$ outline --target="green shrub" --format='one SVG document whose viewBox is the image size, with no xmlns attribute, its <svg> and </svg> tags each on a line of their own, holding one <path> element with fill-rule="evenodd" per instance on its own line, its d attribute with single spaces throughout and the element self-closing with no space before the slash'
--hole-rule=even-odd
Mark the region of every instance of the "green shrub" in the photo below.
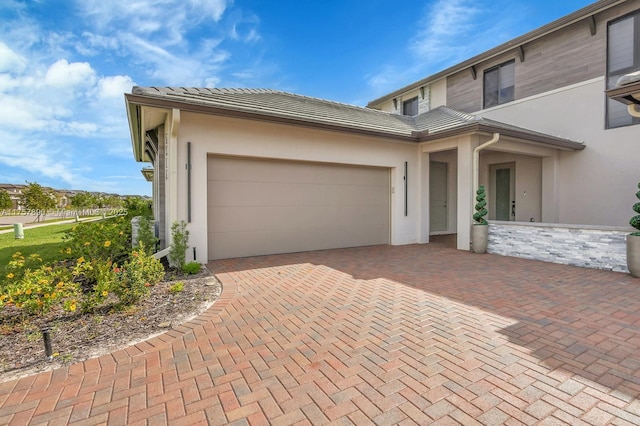
<svg viewBox="0 0 640 426">
<path fill-rule="evenodd" d="M 155 253 L 157 244 L 159 239 L 155 237 L 155 233 L 151 221 L 147 217 L 141 216 L 139 220 L 139 225 L 136 245 L 138 248 L 142 245 L 148 253 Z"/>
<path fill-rule="evenodd" d="M 186 261 L 186 250 L 188 246 L 189 232 L 186 228 L 187 225 L 185 221 L 176 222 L 171 225 L 172 238 L 172 242 L 170 246 L 169 259 L 171 266 L 181 271 Z"/>
<path fill-rule="evenodd" d="M 184 289 L 184 283 L 181 281 L 176 283 L 169 288 L 169 292 L 173 294 L 175 294 L 183 291 Z"/>
<path fill-rule="evenodd" d="M 160 262 L 146 252 L 143 246 L 141 249 L 133 251 L 130 259 L 120 267 L 115 266 L 113 270 L 115 275 L 112 290 L 117 296 L 121 304 L 126 305 L 131 305 L 136 303 L 147 296 L 150 292 L 149 287 L 156 284 L 162 280 L 164 276 L 164 268 Z"/>
<path fill-rule="evenodd" d="M 94 260 L 98 259 L 120 263 L 126 260 L 130 251 L 131 231 L 131 226 L 129 221 L 124 217 L 117 217 L 101 221 L 82 223 L 74 227 L 66 233 L 64 239 L 68 246 L 62 252 L 68 259 L 84 257 L 86 259 Z"/>
<path fill-rule="evenodd" d="M 152 200 L 143 198 L 138 196 L 134 196 L 125 198 L 123 207 L 127 210 L 127 216 L 128 220 L 136 216 L 149 217 L 153 216 L 152 207 Z"/>
<path fill-rule="evenodd" d="M 476 223 L 482 225 L 487 225 L 488 223 L 484 217 L 488 212 L 486 209 L 486 196 L 485 189 L 484 185 L 480 185 L 476 193 L 476 200 L 477 202 L 475 206 L 476 213 L 473 214 L 473 218 Z"/>
<path fill-rule="evenodd" d="M 185 264 L 182 268 L 183 273 L 190 275 L 200 272 L 201 266 L 198 262 L 190 262 Z"/>
<path fill-rule="evenodd" d="M 632 217 L 629 223 L 633 227 L 639 231 L 637 231 L 632 233 L 631 235 L 638 236 L 640 236 L 640 202 L 636 202 L 632 207 L 635 212 L 639 214 L 637 215 Z M 636 191 L 636 196 L 639 200 L 640 198 L 640 191 L 639 191 L 637 193 Z M 638 187 L 640 190 L 640 184 L 639 182 Z"/>
</svg>

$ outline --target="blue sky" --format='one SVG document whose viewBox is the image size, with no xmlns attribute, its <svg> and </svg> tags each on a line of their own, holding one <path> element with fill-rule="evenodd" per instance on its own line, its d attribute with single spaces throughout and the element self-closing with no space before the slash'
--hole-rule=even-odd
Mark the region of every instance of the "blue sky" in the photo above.
<svg viewBox="0 0 640 426">
<path fill-rule="evenodd" d="M 150 195 L 151 188 L 139 171 L 144 165 L 133 161 L 123 94 L 135 86 L 174 86 L 270 88 L 364 106 L 367 102 L 527 32 L 592 3 L 587 0 L 405 0 L 401 2 L 387 0 L 91 0 L 0 0 L 0 183 L 22 183 L 32 181 L 58 188 Z"/>
</svg>

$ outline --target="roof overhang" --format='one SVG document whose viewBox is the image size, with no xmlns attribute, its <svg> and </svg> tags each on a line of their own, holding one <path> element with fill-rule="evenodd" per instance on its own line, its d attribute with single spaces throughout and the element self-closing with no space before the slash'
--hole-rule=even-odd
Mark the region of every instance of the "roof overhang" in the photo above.
<svg viewBox="0 0 640 426">
<path fill-rule="evenodd" d="M 146 132 L 153 129 L 162 124 L 166 121 L 166 117 L 170 113 L 170 109 L 158 108 L 152 103 L 142 102 L 133 95 L 129 94 L 125 94 L 125 99 L 127 110 L 127 114 L 131 136 L 132 146 L 134 159 L 138 162 L 153 162 L 153 159 L 148 155 L 146 147 Z"/>
<path fill-rule="evenodd" d="M 190 102 L 178 99 L 169 99 L 159 96 L 130 94 L 126 94 L 130 126 L 132 133 L 132 140 L 134 144 L 134 154 L 137 160 L 136 144 L 138 143 L 135 136 L 144 142 L 144 132 L 153 127 L 135 129 L 136 124 L 145 121 L 145 109 L 154 108 L 169 111 L 174 108 L 184 111 L 213 115 L 262 121 L 299 126 L 379 137 L 395 139 L 408 142 L 419 142 L 413 135 L 397 132 L 388 132 L 359 127 L 350 126 L 339 123 L 330 123 L 290 117 L 269 111 L 240 109 L 229 107 Z M 133 105 L 139 110 L 132 115 Z M 134 133 L 134 128 L 136 132 L 143 131 L 140 135 Z"/>
<path fill-rule="evenodd" d="M 163 97 L 150 95 L 126 94 L 127 103 L 134 155 L 137 161 L 151 161 L 145 150 L 145 133 L 161 124 L 171 110 L 175 108 L 184 111 L 292 125 L 378 137 L 405 142 L 421 143 L 468 134 L 489 134 L 498 133 L 525 143 L 535 144 L 556 149 L 570 151 L 584 150 L 585 144 L 541 133 L 522 130 L 479 122 L 460 126 L 453 129 L 431 133 L 427 131 L 415 131 L 410 134 L 373 130 L 360 127 L 351 127 L 344 125 L 288 117 L 263 111 L 251 111 L 184 101 L 179 99 L 168 99 Z"/>
<path fill-rule="evenodd" d="M 502 136 L 511 138 L 524 143 L 539 145 L 565 151 L 579 151 L 585 149 L 585 144 L 541 133 L 536 133 L 521 131 L 514 129 L 482 123 L 475 123 L 444 131 L 431 134 L 427 132 L 414 132 L 415 136 L 419 139 L 419 142 L 427 142 L 470 134 L 480 134 L 490 136 L 498 132 Z"/>
</svg>

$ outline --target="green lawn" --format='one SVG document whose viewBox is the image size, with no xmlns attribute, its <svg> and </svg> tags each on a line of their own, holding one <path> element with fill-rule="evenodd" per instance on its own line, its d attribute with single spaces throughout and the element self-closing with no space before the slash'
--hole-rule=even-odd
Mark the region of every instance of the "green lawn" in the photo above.
<svg viewBox="0 0 640 426">
<path fill-rule="evenodd" d="M 55 225 L 32 228 L 24 228 L 24 234 L 25 238 L 21 240 L 16 240 L 13 232 L 0 234 L 0 265 L 5 265 L 10 261 L 12 256 L 15 252 L 19 251 L 26 257 L 31 254 L 38 253 L 42 258 L 44 263 L 50 262 L 61 258 L 60 250 L 63 246 L 62 238 L 67 230 L 71 229 L 76 223 Z"/>
</svg>

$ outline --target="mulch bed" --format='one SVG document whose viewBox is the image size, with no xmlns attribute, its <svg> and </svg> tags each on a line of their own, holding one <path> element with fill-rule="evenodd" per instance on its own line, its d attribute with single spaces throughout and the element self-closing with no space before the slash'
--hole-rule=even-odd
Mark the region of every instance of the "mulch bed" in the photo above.
<svg viewBox="0 0 640 426">
<path fill-rule="evenodd" d="M 199 274 L 182 276 L 167 272 L 166 279 L 171 280 L 162 282 L 152 287 L 150 296 L 138 305 L 122 311 L 115 310 L 113 306 L 108 306 L 93 314 L 70 313 L 59 311 L 49 313 L 47 317 L 36 320 L 20 321 L 17 311 L 8 306 L 0 311 L 0 382 L 78 362 L 110 352 L 146 339 L 152 335 L 160 333 L 187 321 L 207 309 L 220 295 L 222 289 L 220 283 L 204 266 Z M 52 328 L 50 333 L 53 355 L 51 360 L 46 357 L 41 330 L 43 324 Z M 176 293 L 169 292 L 169 287 L 180 281 L 184 282 L 184 290 Z"/>
</svg>

